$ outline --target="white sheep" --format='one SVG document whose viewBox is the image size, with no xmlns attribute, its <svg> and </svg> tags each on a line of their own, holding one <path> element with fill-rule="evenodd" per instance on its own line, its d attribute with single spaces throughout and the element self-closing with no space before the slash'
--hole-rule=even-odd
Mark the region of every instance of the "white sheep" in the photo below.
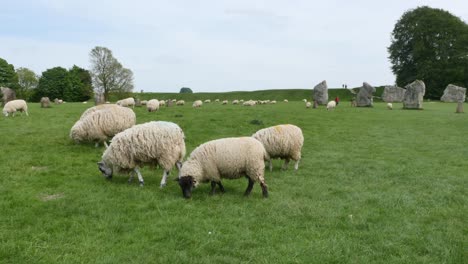
<svg viewBox="0 0 468 264">
<path fill-rule="evenodd" d="M 307 99 L 303 99 L 303 102 L 307 103 Z"/>
<path fill-rule="evenodd" d="M 333 100 L 328 102 L 326 108 L 328 109 L 326 110 L 331 110 L 335 108 L 336 106 L 336 102 Z"/>
<path fill-rule="evenodd" d="M 301 152 L 304 142 L 304 138 L 301 129 L 294 125 L 287 124 L 285 125 L 279 125 L 259 130 L 251 136 L 261 142 L 262 142 L 270 158 L 269 161 L 269 167 L 272 172 L 272 159 L 278 158 L 285 159 L 282 169 L 286 170 L 288 166 L 290 159 L 294 160 L 296 162 L 294 167 L 297 171 L 301 156 Z"/>
<path fill-rule="evenodd" d="M 108 104 L 110 105 L 100 105 L 87 110 L 83 113 L 80 119 L 75 123 L 70 132 L 70 138 L 77 143 L 84 142 L 95 142 L 96 148 L 102 141 L 106 146 L 106 140 L 112 137 L 116 134 L 135 125 L 136 121 L 135 113 L 129 108 Z"/>
<path fill-rule="evenodd" d="M 19 100 L 13 100 L 8 102 L 4 105 L 3 112 L 4 116 L 8 117 L 11 113 L 13 117 L 15 115 L 17 111 L 24 112 L 25 112 L 28 117 L 28 108 L 27 104 L 25 100 L 17 99 Z"/>
<path fill-rule="evenodd" d="M 248 100 L 250 101 L 246 101 L 242 104 L 245 106 L 255 106 L 256 104 L 256 102 L 252 100 Z"/>
<path fill-rule="evenodd" d="M 130 107 L 130 105 L 133 109 L 135 105 L 135 102 L 134 98 L 130 97 L 129 98 L 123 99 L 116 102 L 116 104 L 122 106 L 126 107 Z"/>
<path fill-rule="evenodd" d="M 387 103 L 387 109 L 392 110 L 393 108 L 393 107 L 392 103 Z"/>
<path fill-rule="evenodd" d="M 180 100 L 176 102 L 176 105 L 181 106 L 185 105 L 185 101 L 184 100 Z"/>
<path fill-rule="evenodd" d="M 221 183 L 221 178 L 236 179 L 246 175 L 249 182 L 244 195 L 249 195 L 256 181 L 260 183 L 264 197 L 268 197 L 268 193 L 267 186 L 264 179 L 264 170 L 265 166 L 264 161 L 268 159 L 268 155 L 263 146 L 258 140 L 250 137 L 242 137 L 238 138 L 225 138 L 207 142 L 197 147 L 190 155 L 189 159 L 183 163 L 180 173 L 179 181 L 183 194 L 184 198 L 190 198 L 192 193 L 193 188 L 198 186 L 202 182 L 211 182 L 211 193 L 212 195 L 217 184 L 223 193 L 225 189 Z"/>
<path fill-rule="evenodd" d="M 147 107 L 148 112 L 152 112 L 160 110 L 159 109 L 160 104 L 158 100 L 156 99 L 152 99 L 148 101 L 146 105 Z"/>
<path fill-rule="evenodd" d="M 98 168 L 106 178 L 110 179 L 114 172 L 128 173 L 134 171 L 138 176 L 140 185 L 144 186 L 144 180 L 138 168 L 144 165 L 150 165 L 154 166 L 158 165 L 164 169 L 163 177 L 160 183 L 161 188 L 165 186 L 167 177 L 175 164 L 180 172 L 181 165 L 186 152 L 184 138 L 184 134 L 181 128 L 175 123 L 163 121 L 152 121 L 147 123 L 136 125 L 118 134 L 113 138 L 112 142 L 103 154 L 102 159 L 98 164 Z M 129 183 L 133 178 L 133 172 L 130 176 Z"/>
<path fill-rule="evenodd" d="M 312 106 L 311 102 L 306 102 L 306 108 L 310 108 Z"/>
<path fill-rule="evenodd" d="M 215 102 L 219 102 L 221 100 L 219 99 L 215 99 Z"/>
<path fill-rule="evenodd" d="M 227 105 L 228 104 L 228 100 L 223 100 L 222 103 L 222 105 Z"/>
<path fill-rule="evenodd" d="M 203 102 L 206 103 L 211 103 L 211 100 L 209 99 L 207 99 Z"/>
<path fill-rule="evenodd" d="M 141 103 L 141 105 L 146 105 L 148 102 L 148 100 L 143 100 L 139 103 Z"/>
<path fill-rule="evenodd" d="M 163 106 L 167 105 L 166 104 L 165 100 L 159 100 L 159 103 L 160 107 Z"/>
<path fill-rule="evenodd" d="M 269 103 L 272 104 L 276 104 L 278 102 L 275 100 L 273 100 Z"/>
<path fill-rule="evenodd" d="M 203 104 L 204 103 L 200 100 L 196 100 L 196 102 L 195 100 L 192 106 L 192 107 L 196 107 L 197 108 L 202 106 Z"/>
<path fill-rule="evenodd" d="M 235 105 L 239 104 L 239 100 L 234 100 L 233 99 L 232 104 Z"/>
<path fill-rule="evenodd" d="M 290 102 L 286 99 L 284 99 L 284 102 L 286 103 Z"/>
</svg>

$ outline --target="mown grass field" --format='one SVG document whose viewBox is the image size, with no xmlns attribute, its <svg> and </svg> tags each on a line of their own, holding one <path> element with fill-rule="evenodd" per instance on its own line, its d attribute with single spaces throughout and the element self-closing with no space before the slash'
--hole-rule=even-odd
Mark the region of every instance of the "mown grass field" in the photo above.
<svg viewBox="0 0 468 264">
<path fill-rule="evenodd" d="M 242 197 L 247 184 L 247 179 L 223 181 L 227 193 L 209 196 L 209 183 L 195 189 L 191 200 L 184 200 L 178 183 L 170 181 L 165 189 L 158 188 L 163 171 L 146 168 L 142 170 L 146 185 L 141 189 L 136 181 L 129 185 L 126 176 L 114 176 L 112 181 L 105 180 L 96 167 L 104 148 L 95 148 L 93 144 L 77 145 L 68 139 L 69 129 L 90 104 L 69 103 L 42 110 L 38 104 L 30 103 L 30 117 L 0 118 L 0 263 L 466 263 L 468 230 L 467 190 L 468 184 L 468 114 L 455 114 L 455 104 L 425 103 L 423 111 L 400 110 L 402 104 L 394 104 L 394 111 L 386 110 L 384 103 L 376 103 L 375 108 L 351 108 L 348 102 L 341 103 L 335 111 L 327 112 L 323 106 L 318 109 L 305 109 L 303 102 L 295 102 L 249 107 L 210 103 L 197 110 L 190 106 L 164 108 L 155 113 L 147 113 L 143 107 L 135 108 L 138 123 L 154 120 L 174 121 L 185 131 L 188 155 L 199 144 L 216 138 L 251 135 L 260 128 L 285 123 L 301 126 L 305 139 L 303 157 L 298 171 L 280 171 L 281 161 L 274 162 L 274 172 L 265 172 L 271 197 L 263 200 L 260 187 L 256 183 L 250 198 Z M 257 119 L 261 124 L 250 124 Z M 174 170 L 170 179 L 177 177 Z"/>
</svg>

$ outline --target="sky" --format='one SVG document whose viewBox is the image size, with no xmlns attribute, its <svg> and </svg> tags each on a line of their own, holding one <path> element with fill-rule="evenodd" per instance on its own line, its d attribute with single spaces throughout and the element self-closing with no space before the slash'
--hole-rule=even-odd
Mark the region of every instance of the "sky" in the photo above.
<svg viewBox="0 0 468 264">
<path fill-rule="evenodd" d="M 96 46 L 108 47 L 123 66 L 132 70 L 134 75 L 135 92 L 178 92 L 181 87 L 189 87 L 195 92 L 214 92 L 301 88 L 310 89 L 325 79 L 329 88 L 339 88 L 346 83 L 349 88 L 361 86 L 364 81 L 375 86 L 393 84 L 395 80 L 388 57 L 387 48 L 390 44 L 393 27 L 404 11 L 425 5 L 446 10 L 468 22 L 468 0 L 436 0 L 432 1 L 402 0 L 383 1 L 375 0 L 330 0 L 326 1 L 304 0 L 214 0 L 208 1 L 170 0 L 166 1 L 150 0 L 123 1 L 119 0 L 17 0 L 3 2 L 0 11 L 0 57 L 17 67 L 27 67 L 39 75 L 45 70 L 58 66 L 70 68 L 74 65 L 87 69 L 91 68 L 89 53 Z"/>
</svg>

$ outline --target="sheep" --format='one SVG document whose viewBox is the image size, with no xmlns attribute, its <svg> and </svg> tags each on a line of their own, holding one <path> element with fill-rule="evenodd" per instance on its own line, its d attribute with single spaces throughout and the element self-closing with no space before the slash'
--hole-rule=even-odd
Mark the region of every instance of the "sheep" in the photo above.
<svg viewBox="0 0 468 264">
<path fill-rule="evenodd" d="M 176 105 L 181 106 L 185 105 L 185 101 L 183 100 L 178 100 L 176 103 Z"/>
<path fill-rule="evenodd" d="M 211 103 L 211 100 L 209 99 L 207 99 L 203 102 L 206 103 Z"/>
<path fill-rule="evenodd" d="M 163 177 L 160 183 L 162 189 L 166 184 L 166 179 L 174 165 L 176 165 L 180 174 L 180 170 L 186 151 L 184 139 L 184 134 L 181 128 L 175 123 L 163 121 L 153 121 L 142 124 L 136 125 L 124 131 L 119 133 L 113 138 L 112 142 L 102 155 L 102 159 L 98 164 L 98 168 L 107 179 L 111 179 L 113 172 L 129 172 L 134 171 L 138 176 L 140 186 L 144 186 L 144 180 L 138 168 L 144 165 L 158 165 L 164 169 Z M 133 173 L 130 174 L 129 183 L 133 178 Z"/>
<path fill-rule="evenodd" d="M 294 125 L 287 124 L 285 125 L 279 125 L 259 130 L 251 136 L 260 141 L 264 146 L 270 158 L 269 161 L 269 168 L 271 172 L 273 168 L 271 159 L 278 158 L 285 159 L 285 162 L 282 167 L 283 170 L 287 170 L 290 159 L 294 160 L 296 162 L 294 168 L 296 171 L 298 168 L 299 162 L 301 158 L 301 151 L 303 146 L 304 138 L 301 129 Z"/>
<path fill-rule="evenodd" d="M 63 102 L 63 100 L 61 99 L 55 98 L 54 101 L 55 104 L 62 104 Z"/>
<path fill-rule="evenodd" d="M 272 104 L 276 104 L 278 102 L 275 100 L 273 100 L 269 103 Z"/>
<path fill-rule="evenodd" d="M 86 101 L 81 102 L 84 104 L 85 104 L 89 103 Z"/>
<path fill-rule="evenodd" d="M 201 107 L 203 104 L 204 103 L 200 100 L 196 100 L 193 104 L 192 107 Z"/>
<path fill-rule="evenodd" d="M 335 108 L 336 107 L 336 103 L 333 99 L 332 101 L 329 101 L 326 107 L 328 109 L 326 110 L 331 110 Z"/>
<path fill-rule="evenodd" d="M 246 175 L 248 182 L 248 186 L 245 192 L 245 196 L 249 195 L 256 181 L 260 183 L 262 189 L 263 197 L 268 197 L 268 193 L 267 186 L 264 179 L 264 170 L 265 166 L 264 161 L 269 159 L 264 147 L 258 140 L 250 137 L 241 137 L 237 138 L 224 138 L 207 142 L 197 147 L 190 155 L 187 161 L 183 163 L 178 181 L 183 193 L 184 198 L 190 198 L 192 193 L 193 188 L 197 187 L 202 182 L 211 182 L 211 194 L 213 194 L 217 184 L 222 193 L 225 189 L 221 183 L 221 178 L 232 179 L 236 179 Z"/>
<path fill-rule="evenodd" d="M 96 148 L 101 141 L 106 145 L 106 140 L 111 137 L 120 132 L 135 125 L 136 121 L 135 113 L 131 109 L 115 105 L 100 105 L 85 111 L 80 118 L 70 130 L 70 138 L 77 143 L 86 142 L 95 142 Z"/>
<path fill-rule="evenodd" d="M 246 101 L 242 104 L 245 106 L 255 106 L 256 104 L 256 102 L 251 100 L 247 101 Z"/>
<path fill-rule="evenodd" d="M 141 105 L 147 105 L 148 101 L 149 100 L 142 100 L 141 103 Z"/>
<path fill-rule="evenodd" d="M 240 101 L 239 99 L 239 103 L 243 103 L 244 101 L 242 98 Z"/>
<path fill-rule="evenodd" d="M 227 105 L 228 104 L 228 100 L 223 100 L 222 103 L 222 105 Z"/>
<path fill-rule="evenodd" d="M 290 102 L 286 99 L 284 99 L 284 102 L 286 103 Z"/>
<path fill-rule="evenodd" d="M 387 103 L 387 109 L 392 110 L 393 108 L 393 107 L 392 103 Z"/>
<path fill-rule="evenodd" d="M 6 103 L 3 108 L 3 113 L 5 117 L 8 117 L 11 113 L 13 117 L 15 115 L 17 111 L 24 112 L 25 112 L 27 116 L 29 116 L 28 111 L 28 107 L 26 101 L 21 99 L 17 99 L 19 100 L 13 100 Z"/>
<path fill-rule="evenodd" d="M 311 102 L 306 102 L 306 108 L 310 108 L 312 106 Z"/>
<path fill-rule="evenodd" d="M 148 112 L 152 112 L 160 110 L 159 109 L 159 101 L 156 99 L 152 99 L 148 101 L 146 105 L 147 107 Z"/>
<path fill-rule="evenodd" d="M 49 108 L 50 106 L 50 99 L 47 97 L 42 97 L 40 101 L 41 107 L 42 108 Z"/>
<path fill-rule="evenodd" d="M 307 103 L 308 102 L 307 99 L 303 99 L 303 102 Z"/>
<path fill-rule="evenodd" d="M 239 104 L 239 100 L 234 100 L 233 99 L 232 104 L 235 105 Z"/>
<path fill-rule="evenodd" d="M 135 102 L 134 98 L 130 97 L 129 98 L 123 99 L 116 102 L 116 104 L 122 106 L 126 107 L 130 107 L 130 105 L 133 109 L 135 105 Z"/>
<path fill-rule="evenodd" d="M 219 99 L 215 99 L 215 102 L 219 102 L 221 100 Z"/>
<path fill-rule="evenodd" d="M 166 104 L 165 100 L 159 100 L 159 105 L 161 106 L 165 106 Z"/>
</svg>

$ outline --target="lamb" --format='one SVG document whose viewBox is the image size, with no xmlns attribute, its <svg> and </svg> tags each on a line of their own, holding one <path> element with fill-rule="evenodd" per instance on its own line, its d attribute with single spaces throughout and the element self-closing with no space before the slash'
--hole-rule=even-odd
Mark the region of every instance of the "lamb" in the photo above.
<svg viewBox="0 0 468 264">
<path fill-rule="evenodd" d="M 176 105 L 181 106 L 185 105 L 185 101 L 184 100 L 180 100 L 176 102 Z"/>
<path fill-rule="evenodd" d="M 148 112 L 158 111 L 159 109 L 159 105 L 160 107 L 159 101 L 155 99 L 152 99 L 147 102 L 147 108 Z"/>
<path fill-rule="evenodd" d="M 130 97 L 129 98 L 123 99 L 116 102 L 116 104 L 122 106 L 126 107 L 130 107 L 130 105 L 133 109 L 135 105 L 135 102 L 134 98 Z"/>
<path fill-rule="evenodd" d="M 164 169 L 163 177 L 160 183 L 161 188 L 166 186 L 166 179 L 174 165 L 176 165 L 180 174 L 180 170 L 186 151 L 184 139 L 184 134 L 181 128 L 175 123 L 163 121 L 152 121 L 142 124 L 136 125 L 118 134 L 113 138 L 112 142 L 103 154 L 102 159 L 98 164 L 98 168 L 107 179 L 111 179 L 114 172 L 128 173 L 134 171 L 138 176 L 140 186 L 144 186 L 144 180 L 138 168 L 144 165 L 158 165 Z M 133 172 L 129 180 L 130 183 L 133 178 Z"/>
<path fill-rule="evenodd" d="M 225 138 L 207 142 L 197 147 L 190 155 L 189 159 L 183 163 L 178 181 L 184 197 L 191 198 L 193 188 L 197 187 L 202 182 L 211 182 L 211 194 L 213 194 L 217 184 L 222 193 L 225 189 L 221 183 L 221 178 L 232 179 L 236 179 L 246 175 L 248 182 L 248 186 L 245 192 L 246 197 L 249 195 L 255 182 L 259 182 L 262 189 L 263 197 L 268 197 L 268 193 L 267 186 L 264 179 L 264 170 L 265 166 L 264 161 L 269 159 L 264 147 L 258 140 L 250 137 L 241 137 L 237 138 Z"/>
<path fill-rule="evenodd" d="M 288 166 L 290 159 L 294 160 L 296 162 L 294 167 L 297 171 L 301 155 L 301 150 L 304 142 L 304 138 L 301 129 L 294 125 L 287 124 L 285 125 L 279 125 L 259 130 L 251 136 L 260 141 L 264 146 L 270 158 L 269 160 L 269 167 L 272 172 L 272 163 L 271 159 L 278 158 L 285 159 L 282 169 L 286 170 Z"/>
<path fill-rule="evenodd" d="M 47 97 L 42 97 L 40 101 L 41 107 L 42 108 L 49 108 L 50 106 L 50 99 Z"/>
<path fill-rule="evenodd" d="M 336 103 L 333 99 L 332 101 L 329 101 L 326 107 L 328 109 L 326 110 L 331 110 L 335 108 L 336 107 Z"/>
<path fill-rule="evenodd" d="M 393 108 L 393 107 L 392 103 L 387 103 L 387 109 L 392 110 Z"/>
<path fill-rule="evenodd" d="M 196 100 L 193 104 L 192 107 L 201 107 L 203 104 L 204 103 L 200 100 Z"/>
<path fill-rule="evenodd" d="M 27 104 L 25 100 L 17 99 L 19 100 L 13 100 L 6 103 L 3 108 L 3 113 L 7 118 L 11 113 L 13 117 L 14 115 L 15 117 L 16 111 L 25 112 L 28 117 L 28 108 Z"/>
<path fill-rule="evenodd" d="M 312 106 L 311 102 L 306 102 L 306 108 L 310 108 Z"/>
<path fill-rule="evenodd" d="M 99 105 L 93 110 L 88 109 L 74 125 L 71 129 L 69 137 L 77 143 L 84 142 L 95 142 L 96 148 L 102 141 L 106 146 L 106 140 L 107 140 L 120 132 L 135 125 L 136 121 L 135 113 L 131 109 L 115 105 Z"/>
</svg>

